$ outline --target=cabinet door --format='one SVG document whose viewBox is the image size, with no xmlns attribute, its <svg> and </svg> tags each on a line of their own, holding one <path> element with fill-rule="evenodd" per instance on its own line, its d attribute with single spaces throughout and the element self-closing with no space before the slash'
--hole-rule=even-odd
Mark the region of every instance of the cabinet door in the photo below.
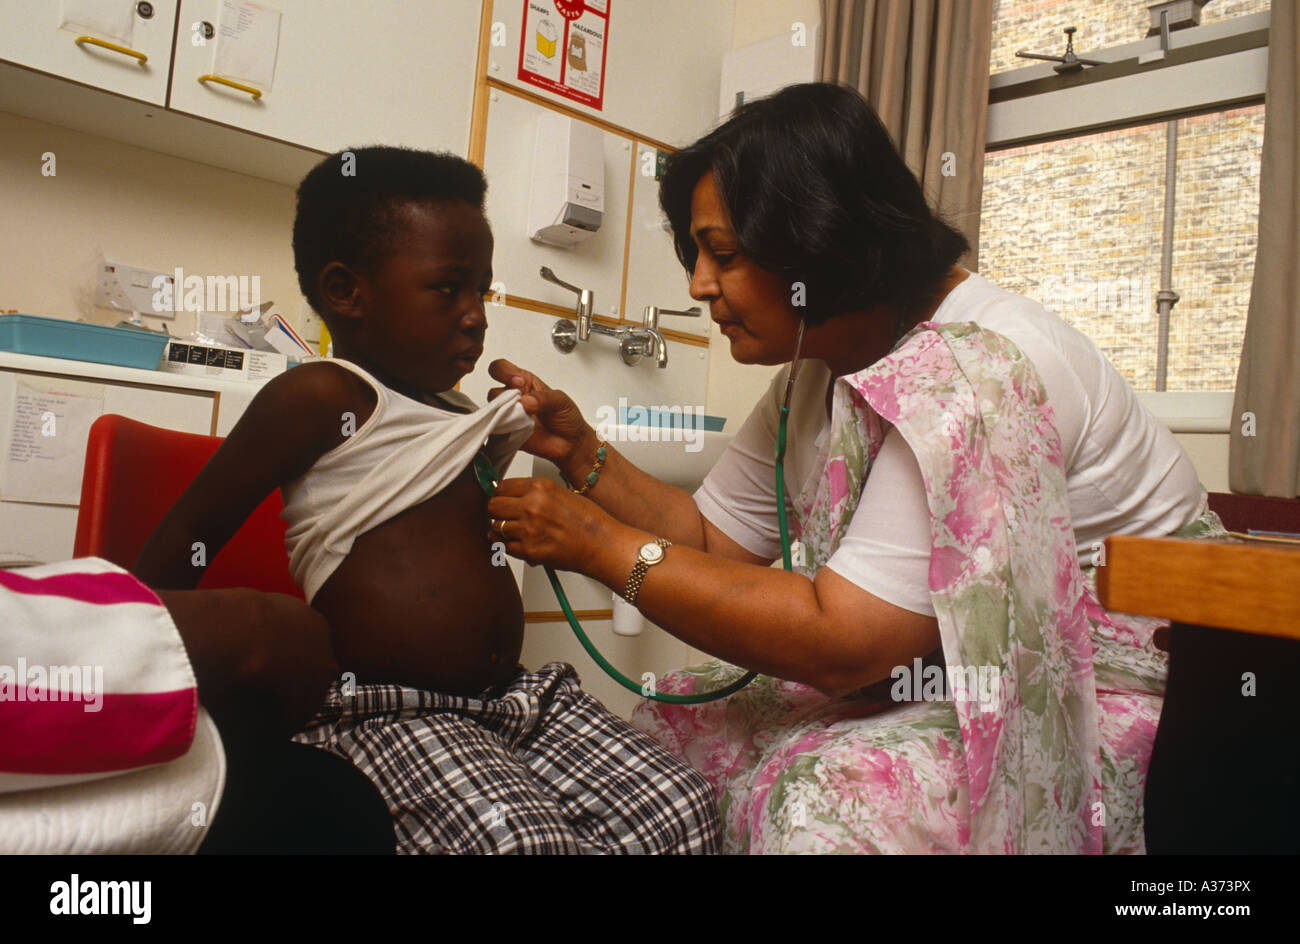
<svg viewBox="0 0 1300 944">
<path fill-rule="evenodd" d="M 176 64 L 169 105 L 173 109 L 303 146 L 331 152 L 351 146 L 388 143 L 467 154 L 481 7 L 479 0 L 450 0 L 438 3 L 413 3 L 403 0 L 258 0 L 281 11 L 279 38 L 272 84 L 260 97 L 213 82 L 199 82 L 199 76 L 213 73 L 219 36 L 203 45 L 196 45 L 204 21 L 219 29 L 223 0 L 182 0 L 175 52 Z"/>
<path fill-rule="evenodd" d="M 185 432 L 210 434 L 213 416 L 214 394 L 204 391 L 168 390 L 130 385 L 0 371 L 0 447 L 0 458 L 9 455 L 14 423 L 13 407 L 19 384 L 47 392 L 102 400 L 102 412 L 120 414 L 144 423 Z M 0 499 L 0 564 L 52 562 L 72 558 L 78 508 L 69 504 L 49 504 L 39 501 Z M 78 463 L 84 465 L 85 442 Z"/>
<path fill-rule="evenodd" d="M 75 27 L 61 28 L 63 4 L 52 0 L 0 0 L 0 59 L 161 106 L 165 102 L 178 0 L 154 0 L 145 6 L 124 0 L 117 5 L 128 11 L 130 39 L 89 28 Z M 136 56 L 87 41 L 78 42 L 80 36 L 114 44 L 144 57 L 143 61 Z M 153 13 L 147 18 L 139 14 L 141 7 Z"/>
</svg>

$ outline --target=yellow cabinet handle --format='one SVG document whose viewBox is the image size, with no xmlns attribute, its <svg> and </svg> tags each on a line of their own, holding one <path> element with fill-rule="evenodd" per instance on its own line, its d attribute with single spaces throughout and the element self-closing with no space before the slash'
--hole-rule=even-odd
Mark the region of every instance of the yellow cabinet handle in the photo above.
<svg viewBox="0 0 1300 944">
<path fill-rule="evenodd" d="M 117 52 L 135 58 L 142 65 L 147 63 L 148 55 L 124 46 L 86 35 L 77 36 L 74 42 L 79 46 L 90 44 Z"/>
<path fill-rule="evenodd" d="M 198 77 L 199 83 L 213 82 L 233 88 L 247 93 L 251 95 L 254 101 L 259 100 L 262 96 L 262 91 L 254 87 L 240 83 L 218 76 L 210 74 L 205 74 Z"/>
</svg>

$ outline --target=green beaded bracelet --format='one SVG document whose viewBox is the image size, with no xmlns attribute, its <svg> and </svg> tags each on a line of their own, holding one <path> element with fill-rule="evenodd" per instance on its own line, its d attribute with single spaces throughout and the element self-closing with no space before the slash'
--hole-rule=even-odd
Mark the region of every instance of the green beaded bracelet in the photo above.
<svg viewBox="0 0 1300 944">
<path fill-rule="evenodd" d="M 585 483 L 581 489 L 570 489 L 579 495 L 585 495 L 587 491 L 595 485 L 606 458 L 606 449 L 607 443 L 601 440 L 596 451 L 596 460 L 593 468 L 590 473 L 586 476 Z"/>
</svg>

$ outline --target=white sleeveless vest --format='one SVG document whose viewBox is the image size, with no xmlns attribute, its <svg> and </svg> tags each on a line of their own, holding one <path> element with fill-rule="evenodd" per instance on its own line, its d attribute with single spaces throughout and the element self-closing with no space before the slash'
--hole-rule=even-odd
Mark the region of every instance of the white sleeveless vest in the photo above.
<svg viewBox="0 0 1300 944">
<path fill-rule="evenodd" d="M 355 538 L 441 491 L 468 465 L 487 440 L 487 452 L 499 474 L 503 476 L 519 447 L 531 434 L 535 423 L 519 403 L 520 393 L 511 389 L 484 407 L 467 414 L 432 407 L 389 389 L 355 363 L 333 358 L 329 362 L 351 371 L 373 387 L 378 397 L 373 413 L 348 439 L 320 457 L 307 473 L 283 488 L 284 506 L 281 517 L 287 526 L 286 541 L 291 573 L 309 602 L 350 551 Z M 474 403 L 454 390 L 439 395 L 444 401 L 474 408 Z"/>
</svg>

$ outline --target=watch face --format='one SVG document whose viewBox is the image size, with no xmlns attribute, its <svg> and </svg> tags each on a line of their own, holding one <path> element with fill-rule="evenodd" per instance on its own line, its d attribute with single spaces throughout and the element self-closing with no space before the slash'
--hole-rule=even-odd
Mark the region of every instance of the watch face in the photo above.
<svg viewBox="0 0 1300 944">
<path fill-rule="evenodd" d="M 663 548 L 656 543 L 652 542 L 642 546 L 639 551 L 640 556 L 648 563 L 656 563 L 663 557 L 664 553 Z"/>
</svg>

